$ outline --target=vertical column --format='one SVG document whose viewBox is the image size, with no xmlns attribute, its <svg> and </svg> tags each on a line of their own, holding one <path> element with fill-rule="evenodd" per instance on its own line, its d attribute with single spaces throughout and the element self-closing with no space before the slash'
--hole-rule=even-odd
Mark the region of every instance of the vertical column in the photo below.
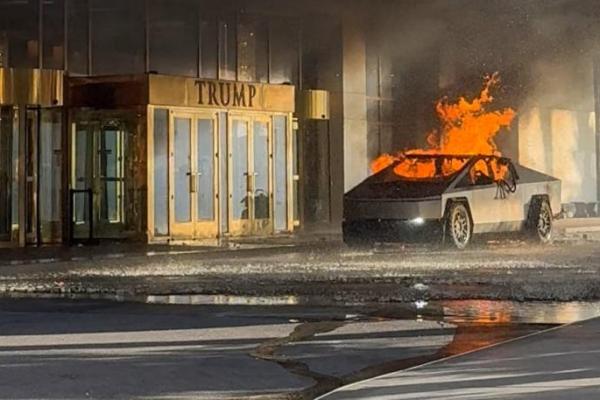
<svg viewBox="0 0 600 400">
<path fill-rule="evenodd" d="M 18 208 L 18 243 L 20 247 L 24 247 L 26 243 L 27 193 L 26 152 L 26 147 L 27 111 L 25 106 L 20 106 L 17 108 L 18 124 L 18 158 L 17 162 L 18 168 L 17 174 L 19 207 Z"/>
<path fill-rule="evenodd" d="M 344 156 L 344 189 L 346 192 L 368 176 L 369 170 L 367 147 L 367 120 L 366 97 L 366 42 L 362 22 L 353 17 L 345 16 L 343 21 L 342 36 L 343 53 L 342 57 L 343 83 L 343 110 Z"/>
</svg>

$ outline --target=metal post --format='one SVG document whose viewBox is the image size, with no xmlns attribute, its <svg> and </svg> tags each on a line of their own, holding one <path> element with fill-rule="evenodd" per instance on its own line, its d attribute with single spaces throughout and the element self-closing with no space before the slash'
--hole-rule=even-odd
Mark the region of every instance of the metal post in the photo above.
<svg viewBox="0 0 600 400">
<path fill-rule="evenodd" d="M 27 120 L 26 107 L 22 105 L 17 107 L 18 123 L 18 136 L 19 140 L 18 147 L 18 171 L 17 175 L 18 183 L 18 197 L 19 201 L 18 220 L 18 243 L 20 247 L 25 247 L 26 243 L 26 222 L 27 212 L 26 207 L 27 203 L 26 198 L 27 193 L 26 188 L 27 181 L 26 170 L 26 126 Z"/>
</svg>

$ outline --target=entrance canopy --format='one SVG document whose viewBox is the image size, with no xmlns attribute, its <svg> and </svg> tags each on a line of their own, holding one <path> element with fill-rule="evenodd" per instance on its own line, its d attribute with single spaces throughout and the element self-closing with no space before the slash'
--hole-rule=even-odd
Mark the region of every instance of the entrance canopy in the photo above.
<svg viewBox="0 0 600 400">
<path fill-rule="evenodd" d="M 295 95 L 294 86 L 288 85 L 275 85 L 249 82 L 223 81 L 151 74 L 146 75 L 137 75 L 73 78 L 69 79 L 70 106 L 110 109 L 140 105 L 149 105 L 171 107 L 206 107 L 249 111 L 291 113 L 295 112 Z"/>
</svg>

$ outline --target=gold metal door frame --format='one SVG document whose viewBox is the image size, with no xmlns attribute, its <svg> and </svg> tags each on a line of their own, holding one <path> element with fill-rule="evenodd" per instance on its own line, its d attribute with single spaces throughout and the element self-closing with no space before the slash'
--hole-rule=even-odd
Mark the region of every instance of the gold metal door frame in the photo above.
<svg viewBox="0 0 600 400">
<path fill-rule="evenodd" d="M 241 236 L 268 235 L 273 233 L 273 202 L 272 139 L 272 118 L 271 114 L 252 113 L 236 113 L 230 112 L 227 117 L 228 125 L 228 130 L 227 134 L 228 142 L 228 214 L 228 220 L 229 234 L 232 236 Z M 247 124 L 247 165 L 246 169 L 247 185 L 247 219 L 235 219 L 233 213 L 233 154 L 232 147 L 233 121 L 242 121 Z M 256 206 L 254 197 L 256 176 L 254 161 L 254 122 L 262 122 L 267 124 L 268 194 L 267 192 L 269 213 L 267 219 L 255 219 L 255 208 Z"/>
<path fill-rule="evenodd" d="M 169 131 L 168 135 L 169 173 L 168 181 L 169 189 L 169 231 L 172 238 L 190 239 L 203 238 L 215 238 L 218 234 L 219 221 L 218 186 L 219 169 L 218 156 L 218 122 L 217 113 L 211 112 L 195 112 L 169 110 Z M 186 222 L 177 222 L 175 216 L 175 150 L 174 146 L 175 136 L 175 118 L 190 120 L 190 170 L 188 174 L 190 181 L 190 220 Z M 213 187 L 213 220 L 200 220 L 198 214 L 198 180 L 199 176 L 198 167 L 198 120 L 212 120 L 213 154 L 213 177 L 212 181 Z"/>
</svg>

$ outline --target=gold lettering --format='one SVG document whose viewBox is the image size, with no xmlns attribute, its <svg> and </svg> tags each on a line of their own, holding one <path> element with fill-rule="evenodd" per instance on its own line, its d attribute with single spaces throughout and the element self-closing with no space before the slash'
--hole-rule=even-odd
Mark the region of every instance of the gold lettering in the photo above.
<svg viewBox="0 0 600 400">
<path fill-rule="evenodd" d="M 218 101 L 216 93 L 217 93 L 217 88 L 215 83 L 211 81 L 208 85 L 209 91 L 209 104 L 212 105 L 220 105 Z"/>
<path fill-rule="evenodd" d="M 198 80 L 196 80 L 195 83 L 196 86 L 198 86 L 198 103 L 202 105 L 204 104 L 204 96 L 203 89 L 206 84 L 206 82 Z"/>
<path fill-rule="evenodd" d="M 256 87 L 253 85 L 248 85 L 249 91 L 249 98 L 248 105 L 251 109 L 253 106 L 253 101 L 257 93 Z"/>
<path fill-rule="evenodd" d="M 231 88 L 231 84 L 227 83 L 219 82 L 219 89 L 221 104 L 224 106 L 228 106 L 230 102 L 231 98 L 230 92 Z"/>
<path fill-rule="evenodd" d="M 236 107 L 246 107 L 245 89 L 245 85 L 243 84 L 239 84 L 241 85 L 234 84 L 233 106 Z"/>
</svg>

